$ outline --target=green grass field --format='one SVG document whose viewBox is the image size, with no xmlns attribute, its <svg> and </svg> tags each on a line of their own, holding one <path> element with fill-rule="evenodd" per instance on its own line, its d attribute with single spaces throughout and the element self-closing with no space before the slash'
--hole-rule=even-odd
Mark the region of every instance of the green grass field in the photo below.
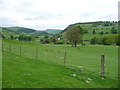
<svg viewBox="0 0 120 90">
<path fill-rule="evenodd" d="M 2 48 L 1 50 L 2 46 L 2 39 L 0 37 L 0 89 L 2 89 Z"/>
<path fill-rule="evenodd" d="M 82 46 L 78 45 L 75 49 L 75 47 L 71 47 L 71 45 L 62 45 L 46 44 L 42 44 L 31 42 L 23 42 L 8 40 L 3 40 L 3 79 L 2 84 L 3 82 L 3 88 L 117 88 L 118 86 L 118 46 L 106 46 L 98 45 L 100 46 L 94 45 L 95 46 L 90 45 Z M 101 66 L 101 55 L 105 53 L 105 78 L 101 78 L 100 76 Z M 65 50 L 67 52 L 66 61 L 66 65 L 64 65 L 64 54 Z M 36 61 L 36 49 L 38 46 L 38 58 Z M 92 80 L 91 81 L 87 80 L 87 78 L 91 78 Z M 23 56 L 20 56 L 20 45 L 21 47 L 21 55 Z M 71 76 L 71 74 L 75 74 L 77 76 Z M 10 43 L 11 45 L 11 53 L 10 50 Z"/>
</svg>

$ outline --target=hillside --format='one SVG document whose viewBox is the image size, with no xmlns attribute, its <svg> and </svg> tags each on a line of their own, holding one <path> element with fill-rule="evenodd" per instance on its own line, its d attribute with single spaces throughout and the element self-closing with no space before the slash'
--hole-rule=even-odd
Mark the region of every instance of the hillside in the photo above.
<svg viewBox="0 0 120 90">
<path fill-rule="evenodd" d="M 117 22 L 105 21 L 99 21 L 97 22 L 92 22 L 78 23 L 72 24 L 65 28 L 61 33 L 62 35 L 67 31 L 69 27 L 73 26 L 77 26 L 75 25 L 82 27 L 84 33 L 83 37 L 84 43 L 89 43 L 92 38 L 94 37 L 98 37 L 98 38 L 110 35 L 116 35 L 118 32 L 118 23 Z"/>
<path fill-rule="evenodd" d="M 47 29 L 43 31 L 46 32 L 50 34 L 57 34 L 61 32 L 63 30 L 57 29 Z"/>
<path fill-rule="evenodd" d="M 97 22 L 91 22 L 79 23 L 71 24 L 67 27 L 60 33 L 62 33 L 68 30 L 69 27 L 77 25 L 82 27 L 82 28 L 85 32 L 92 33 L 94 29 L 98 34 L 100 31 L 111 33 L 110 32 L 110 31 L 114 26 L 115 30 L 118 30 L 118 23 L 117 22 L 105 21 L 99 21 Z"/>
<path fill-rule="evenodd" d="M 17 32 L 32 33 L 36 31 L 36 30 L 28 28 L 20 27 L 1 27 L 4 29 L 8 31 Z"/>
<path fill-rule="evenodd" d="M 33 29 L 21 27 L 0 27 L 2 31 L 1 32 L 7 37 L 9 37 L 11 35 L 17 36 L 18 35 L 24 34 L 29 36 L 32 35 L 36 36 L 49 35 L 49 33 L 42 31 L 38 31 Z"/>
</svg>

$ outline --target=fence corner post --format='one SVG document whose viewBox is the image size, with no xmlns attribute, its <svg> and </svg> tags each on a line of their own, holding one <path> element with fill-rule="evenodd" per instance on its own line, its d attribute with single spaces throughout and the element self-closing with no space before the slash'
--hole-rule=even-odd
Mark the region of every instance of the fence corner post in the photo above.
<svg viewBox="0 0 120 90">
<path fill-rule="evenodd" d="M 36 59 L 38 59 L 38 48 L 36 48 Z"/>
<path fill-rule="evenodd" d="M 20 57 L 21 55 L 21 45 L 20 47 Z"/>
<path fill-rule="evenodd" d="M 105 70 L 104 69 L 105 57 L 105 55 L 101 55 L 101 77 L 104 77 Z"/>
<path fill-rule="evenodd" d="M 67 52 L 65 50 L 64 57 L 64 66 L 66 63 L 66 56 Z"/>
</svg>

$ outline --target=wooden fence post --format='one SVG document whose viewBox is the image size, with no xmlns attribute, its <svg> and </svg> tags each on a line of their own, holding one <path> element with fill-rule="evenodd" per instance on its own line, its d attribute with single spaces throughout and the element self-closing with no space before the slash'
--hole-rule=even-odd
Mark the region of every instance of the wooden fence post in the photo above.
<svg viewBox="0 0 120 90">
<path fill-rule="evenodd" d="M 10 45 L 10 53 L 11 51 L 11 43 Z"/>
<path fill-rule="evenodd" d="M 105 57 L 105 55 L 101 55 L 101 76 L 104 77 L 104 72 L 105 74 L 104 69 Z"/>
<path fill-rule="evenodd" d="M 3 48 L 3 39 L 2 41 L 2 50 Z"/>
<path fill-rule="evenodd" d="M 66 63 L 66 54 L 67 54 L 65 50 L 64 61 L 64 66 Z"/>
<path fill-rule="evenodd" d="M 20 47 L 20 57 L 21 55 L 21 45 Z"/>
<path fill-rule="evenodd" d="M 38 48 L 36 48 L 36 60 L 38 57 Z"/>
</svg>

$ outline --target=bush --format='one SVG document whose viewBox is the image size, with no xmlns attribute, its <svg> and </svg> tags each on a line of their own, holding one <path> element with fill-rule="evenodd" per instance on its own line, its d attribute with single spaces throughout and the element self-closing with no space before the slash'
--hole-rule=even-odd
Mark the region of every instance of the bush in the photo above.
<svg viewBox="0 0 120 90">
<path fill-rule="evenodd" d="M 105 34 L 109 34 L 109 32 L 105 32 Z"/>
<path fill-rule="evenodd" d="M 50 40 L 48 39 L 43 39 L 45 40 L 41 40 L 42 45 L 43 44 L 50 43 Z"/>
<path fill-rule="evenodd" d="M 19 41 L 35 41 L 36 38 L 33 36 L 20 35 L 18 38 Z"/>
<path fill-rule="evenodd" d="M 95 37 L 91 39 L 91 44 L 93 45 L 97 44 L 104 45 L 120 45 L 120 40 L 117 38 L 120 38 L 120 35 L 108 35 L 110 36 L 106 36 L 99 38 Z"/>
<path fill-rule="evenodd" d="M 117 29 L 114 28 L 116 27 L 112 27 L 111 32 L 113 34 L 117 34 Z"/>
<path fill-rule="evenodd" d="M 63 44 L 63 41 L 61 40 L 58 41 L 53 43 L 56 44 Z"/>
<path fill-rule="evenodd" d="M 105 33 L 102 31 L 98 33 L 101 35 L 103 35 Z"/>
<path fill-rule="evenodd" d="M 98 39 L 99 38 L 95 37 L 91 39 L 91 44 L 93 45 L 98 44 Z"/>
<path fill-rule="evenodd" d="M 115 41 L 116 45 L 120 46 L 120 34 L 116 36 L 115 37 Z"/>
<path fill-rule="evenodd" d="M 12 35 L 10 35 L 10 39 L 13 40 L 14 38 L 14 36 Z"/>
<path fill-rule="evenodd" d="M 107 37 L 102 37 L 101 39 L 100 37 L 99 44 L 102 45 L 109 45 L 107 42 Z"/>
</svg>

